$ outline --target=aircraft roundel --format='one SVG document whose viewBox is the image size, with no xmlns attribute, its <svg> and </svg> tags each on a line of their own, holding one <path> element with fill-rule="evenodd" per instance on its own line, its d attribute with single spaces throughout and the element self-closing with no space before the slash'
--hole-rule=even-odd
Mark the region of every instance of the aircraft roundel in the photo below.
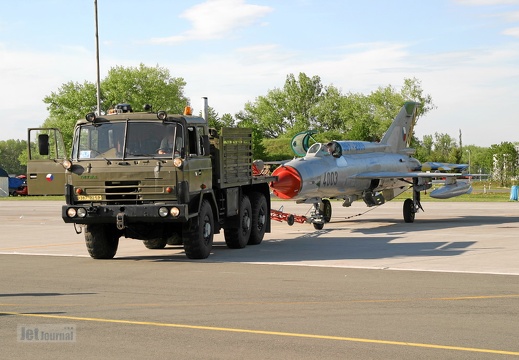
<svg viewBox="0 0 519 360">
<path fill-rule="evenodd" d="M 47 174 L 46 176 L 46 180 L 50 182 L 54 180 L 54 178 L 53 174 Z"/>
</svg>

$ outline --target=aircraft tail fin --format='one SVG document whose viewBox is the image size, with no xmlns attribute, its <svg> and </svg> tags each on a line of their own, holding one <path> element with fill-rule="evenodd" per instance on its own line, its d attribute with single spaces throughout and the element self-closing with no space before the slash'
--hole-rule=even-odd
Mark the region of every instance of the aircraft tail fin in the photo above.
<svg viewBox="0 0 519 360">
<path fill-rule="evenodd" d="M 388 145 L 392 152 L 405 152 L 409 145 L 412 137 L 412 132 L 417 112 L 418 107 L 420 104 L 416 102 L 406 102 L 384 135 L 380 143 Z"/>
</svg>

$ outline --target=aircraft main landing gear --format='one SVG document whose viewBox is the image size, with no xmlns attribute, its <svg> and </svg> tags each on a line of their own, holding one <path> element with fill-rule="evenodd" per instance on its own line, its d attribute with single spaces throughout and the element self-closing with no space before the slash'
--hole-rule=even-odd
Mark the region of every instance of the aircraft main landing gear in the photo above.
<svg viewBox="0 0 519 360">
<path fill-rule="evenodd" d="M 406 223 L 410 223 L 414 222 L 416 212 L 420 209 L 423 211 L 420 201 L 420 195 L 421 195 L 420 191 L 425 189 L 425 185 L 419 185 L 418 183 L 419 179 L 414 177 L 413 182 L 413 199 L 405 199 L 403 206 L 403 218 Z"/>
</svg>

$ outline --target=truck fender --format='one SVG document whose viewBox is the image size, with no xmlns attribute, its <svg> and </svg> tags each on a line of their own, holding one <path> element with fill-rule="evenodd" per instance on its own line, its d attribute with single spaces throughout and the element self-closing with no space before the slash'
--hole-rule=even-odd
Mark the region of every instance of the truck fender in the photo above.
<svg viewBox="0 0 519 360">
<path fill-rule="evenodd" d="M 199 214 L 203 200 L 208 200 L 213 212 L 214 217 L 215 229 L 214 233 L 216 234 L 220 232 L 220 215 L 217 209 L 218 209 L 217 205 L 216 198 L 212 190 L 204 190 L 206 191 L 201 191 L 200 196 L 197 197 L 197 200 L 192 201 L 191 203 L 195 208 L 189 210 L 189 218 L 194 218 Z M 191 211 L 195 209 L 197 211 Z"/>
</svg>

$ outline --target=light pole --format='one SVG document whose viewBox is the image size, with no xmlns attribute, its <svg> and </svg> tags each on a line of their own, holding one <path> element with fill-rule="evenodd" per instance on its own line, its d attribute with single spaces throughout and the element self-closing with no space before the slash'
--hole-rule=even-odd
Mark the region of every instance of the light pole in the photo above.
<svg viewBox="0 0 519 360">
<path fill-rule="evenodd" d="M 94 0 L 95 20 L 95 31 L 96 53 L 96 68 L 97 76 L 96 81 L 97 85 L 96 86 L 97 108 L 97 115 L 99 116 L 101 115 L 100 98 L 100 77 L 99 54 L 99 45 L 98 22 L 97 0 Z"/>
</svg>

